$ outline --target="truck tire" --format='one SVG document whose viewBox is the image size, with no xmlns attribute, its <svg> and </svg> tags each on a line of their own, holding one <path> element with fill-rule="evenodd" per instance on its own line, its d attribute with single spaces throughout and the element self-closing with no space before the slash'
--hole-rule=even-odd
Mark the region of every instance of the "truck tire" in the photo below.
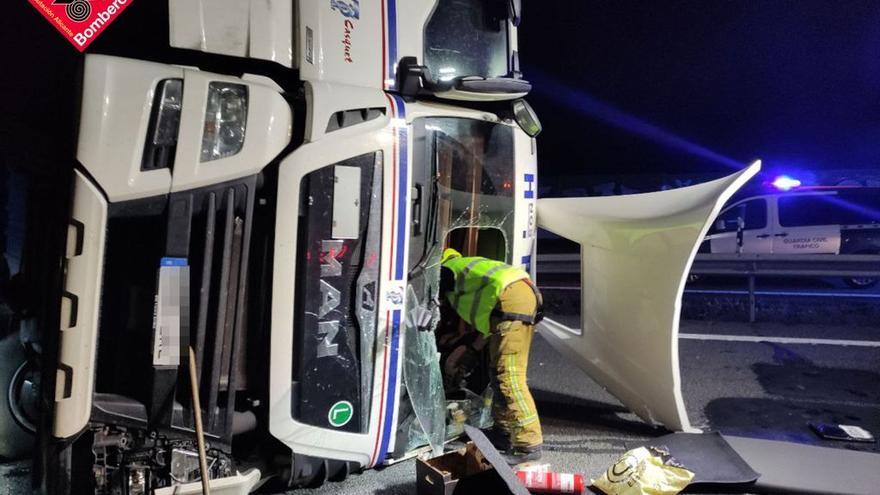
<svg viewBox="0 0 880 495">
<path fill-rule="evenodd" d="M 290 487 L 294 488 L 317 488 L 327 481 L 336 482 L 344 481 L 352 473 L 356 472 L 359 468 L 356 464 L 344 461 L 324 459 L 297 454 L 293 454 L 293 461 L 292 472 L 290 478 Z"/>
<path fill-rule="evenodd" d="M 35 440 L 33 429 L 34 418 L 25 412 L 31 408 L 22 408 L 19 400 L 23 382 L 28 375 L 29 368 L 17 332 L 13 332 L 0 339 L 0 457 L 9 460 L 27 459 L 32 453 Z"/>
</svg>

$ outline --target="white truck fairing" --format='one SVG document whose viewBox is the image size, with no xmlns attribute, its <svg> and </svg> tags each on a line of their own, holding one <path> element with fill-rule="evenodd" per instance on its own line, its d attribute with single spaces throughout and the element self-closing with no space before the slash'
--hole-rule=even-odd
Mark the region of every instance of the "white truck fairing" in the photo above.
<svg viewBox="0 0 880 495">
<path fill-rule="evenodd" d="M 292 112 L 277 86 L 266 79 L 247 76 L 243 79 L 163 64 L 99 55 L 89 55 L 85 61 L 84 84 L 77 157 L 111 202 L 126 201 L 184 190 L 212 183 L 231 180 L 256 173 L 277 155 L 291 140 Z M 200 154 L 206 125 L 206 104 L 211 83 L 224 83 L 245 88 L 246 104 L 243 140 L 239 149 L 227 156 L 205 161 Z M 179 115 L 179 134 L 174 137 L 172 167 L 152 168 L 144 159 L 146 143 L 151 139 L 151 115 L 155 114 L 160 81 L 180 80 L 183 92 L 168 99 Z"/>
<path fill-rule="evenodd" d="M 211 253 L 216 245 L 213 227 L 219 224 L 226 246 L 216 250 L 224 263 L 224 276 L 212 275 L 210 262 L 203 266 L 203 280 L 226 283 L 230 308 L 241 301 L 247 274 L 234 260 L 246 258 L 257 176 L 291 141 L 292 109 L 277 86 L 267 79 L 248 75 L 238 78 L 167 65 L 91 54 L 86 58 L 77 158 L 83 168 L 75 173 L 61 309 L 52 436 L 69 442 L 88 441 L 95 435 L 94 424 L 107 425 L 110 436 L 120 422 L 134 421 L 155 428 L 167 435 L 190 437 L 192 415 L 181 414 L 183 405 L 174 395 L 180 351 L 173 335 L 187 336 L 189 299 L 188 257 L 198 257 L 188 240 L 194 230 L 210 231 L 202 248 Z M 214 483 L 219 493 L 248 493 L 261 478 L 258 470 L 238 475 L 214 454 Z M 149 374 L 169 377 L 170 393 L 151 405 Z M 223 426 L 205 425 L 214 442 L 223 437 L 222 428 L 229 430 L 237 412 L 232 405 Z M 226 227 L 214 221 L 217 203 L 228 216 Z M 161 401 L 170 415 L 157 421 L 154 406 Z M 193 455 L 185 447 L 164 453 L 185 459 Z M 179 316 L 176 330 L 168 330 L 166 313 Z M 219 375 L 221 354 L 213 353 L 213 366 Z M 242 327 L 238 322 L 227 316 L 225 327 Z M 178 472 L 179 482 L 193 481 L 189 474 Z M 173 279 L 166 279 L 160 265 L 174 272 Z M 223 302 L 214 302 L 220 313 L 229 314 Z M 122 466 L 104 465 L 95 469 L 111 471 Z M 192 493 L 193 485 L 184 485 L 181 492 Z M 211 196 L 207 212 L 202 199 Z M 157 348 L 167 353 L 157 359 Z M 236 365 L 226 364 L 229 373 Z"/>
<path fill-rule="evenodd" d="M 147 135 L 156 86 L 163 80 L 183 77 L 184 69 L 168 65 L 103 56 L 87 56 L 85 63 L 77 157 L 104 191 L 110 201 L 121 201 L 167 193 L 171 190 L 171 174 L 168 169 L 142 170 L 144 141 L 141 137 Z M 126 136 L 120 136 L 120 129 L 125 129 Z"/>
<path fill-rule="evenodd" d="M 516 26 L 508 12 L 507 2 L 498 0 L 244 0 L 169 0 L 170 42 L 172 46 L 219 54 L 268 60 L 299 70 L 299 78 L 305 81 L 324 82 L 399 92 L 398 63 L 409 56 L 415 64 L 426 66 L 436 87 L 430 90 L 438 96 L 457 100 L 496 100 L 522 97 L 529 91 L 527 83 L 511 89 L 490 89 L 486 84 L 518 76 L 517 41 Z M 457 88 L 450 82 L 463 76 L 484 89 Z M 490 28 L 483 21 L 490 8 L 498 22 Z"/>
<path fill-rule="evenodd" d="M 407 104 L 398 96 L 385 96 L 385 117 L 351 127 L 313 135 L 313 140 L 302 145 L 281 163 L 279 173 L 278 212 L 276 223 L 273 289 L 270 394 L 270 432 L 297 453 L 317 457 L 352 461 L 367 467 L 383 463 L 396 447 L 401 392 L 405 373 L 405 336 L 409 330 L 407 311 L 413 310 L 414 291 L 409 287 L 412 262 L 423 255 L 411 256 L 415 205 L 427 210 L 428 206 L 416 200 L 422 186 L 413 177 L 419 167 L 427 166 L 424 157 L 416 155 L 419 122 L 434 118 L 482 122 L 508 127 L 512 132 L 513 174 L 497 187 L 511 190 L 504 195 L 523 198 L 525 204 L 534 203 L 535 154 L 531 139 L 512 124 L 499 122 L 496 115 L 453 107 L 422 103 Z M 308 412 L 293 412 L 304 387 L 313 386 L 305 375 L 297 376 L 297 366 L 317 369 L 319 359 L 357 357 L 334 312 L 346 295 L 337 285 L 342 273 L 333 269 L 342 262 L 349 245 L 336 238 L 308 238 L 308 246 L 315 246 L 303 255 L 300 236 L 312 228 L 297 227 L 298 218 L 311 217 L 316 213 L 303 213 L 303 205 L 313 205 L 320 201 L 312 191 L 306 199 L 300 191 L 308 176 L 334 166 L 335 184 L 340 181 L 340 169 L 352 169 L 353 158 L 368 156 L 368 167 L 383 174 L 373 179 L 371 207 L 380 206 L 381 239 L 376 239 L 377 249 L 370 247 L 373 225 L 366 227 L 367 260 L 374 254 L 375 271 L 366 282 L 359 277 L 358 287 L 365 299 L 360 300 L 362 314 L 367 300 L 371 315 L 360 320 L 375 327 L 375 334 L 361 343 L 360 360 L 369 379 L 361 382 L 368 402 L 359 408 L 328 383 L 322 386 L 321 396 L 331 397 L 310 420 L 298 419 Z M 535 231 L 526 212 L 512 218 L 499 220 L 510 230 L 508 260 L 529 265 Z M 311 259 L 320 259 L 320 292 L 314 308 L 300 306 L 308 303 L 308 289 L 296 289 Z M 321 337 L 315 348 L 318 358 L 297 364 L 297 333 L 310 331 L 313 324 Z M 333 425 L 332 417 L 337 405 L 346 403 L 357 410 L 350 424 Z M 477 211 L 470 218 L 448 227 L 489 224 Z M 314 314 L 317 320 L 297 320 L 301 313 Z M 378 213 L 371 209 L 361 217 L 368 222 Z M 323 95 L 320 84 L 305 94 Z M 329 225 L 334 215 L 314 216 Z M 442 249 L 430 247 L 426 260 Z M 328 103 L 310 102 L 311 108 L 320 108 Z M 436 261 L 423 264 L 438 270 Z M 321 115 L 335 111 L 330 104 Z M 428 123 L 428 132 L 441 132 Z M 311 403 L 300 406 L 303 410 L 313 407 Z M 442 398 L 442 387 L 434 395 Z M 332 233 L 327 224 L 322 232 Z"/>
<path fill-rule="evenodd" d="M 677 337 L 682 294 L 687 275 L 700 243 L 720 209 L 733 193 L 760 170 L 760 161 L 739 172 L 718 180 L 694 186 L 654 193 L 588 198 L 542 199 L 538 201 L 538 226 L 581 244 L 581 328 L 574 329 L 547 318 L 541 325 L 541 332 L 556 349 L 582 367 L 592 378 L 605 387 L 625 405 L 649 423 L 663 425 L 672 430 L 695 431 L 688 419 L 681 391 Z"/>
<path fill-rule="evenodd" d="M 97 339 L 97 324 L 99 314 L 105 233 L 107 221 L 107 202 L 96 187 L 80 172 L 76 172 L 74 183 L 74 198 L 66 254 L 66 273 L 61 304 L 61 324 L 52 435 L 59 438 L 68 438 L 80 432 L 87 424 L 91 411 Z"/>
<path fill-rule="evenodd" d="M 273 61 L 290 68 L 294 67 L 292 38 L 294 14 L 292 0 L 169 0 L 170 45 L 175 47 L 233 56 L 255 58 Z"/>
</svg>

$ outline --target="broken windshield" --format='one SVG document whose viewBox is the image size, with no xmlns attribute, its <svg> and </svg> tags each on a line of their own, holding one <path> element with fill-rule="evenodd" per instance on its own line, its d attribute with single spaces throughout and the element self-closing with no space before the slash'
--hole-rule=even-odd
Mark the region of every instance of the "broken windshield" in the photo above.
<svg viewBox="0 0 880 495">
<path fill-rule="evenodd" d="M 513 190 L 513 128 L 505 125 L 471 119 L 453 118 L 421 118 L 414 121 L 413 189 L 417 192 L 414 199 L 410 245 L 410 269 L 405 326 L 406 342 L 404 380 L 413 418 L 403 418 L 402 422 L 416 426 L 401 431 L 403 445 L 410 449 L 426 442 L 437 450 L 447 436 L 447 392 L 464 397 L 465 401 L 456 401 L 455 408 L 461 405 L 468 423 L 485 427 L 485 383 L 472 390 L 462 383 L 452 382 L 442 376 L 435 334 L 423 330 L 436 330 L 440 322 L 439 300 L 440 258 L 444 247 L 454 247 L 467 256 L 480 255 L 506 261 L 511 251 L 514 201 Z M 451 432 L 462 427 L 453 423 Z"/>
<path fill-rule="evenodd" d="M 435 9 L 425 28 L 425 47 L 424 62 L 435 80 L 448 81 L 462 76 L 504 77 L 509 71 L 507 58 L 508 52 L 508 36 L 506 14 L 506 2 L 494 0 L 439 0 Z"/>
</svg>

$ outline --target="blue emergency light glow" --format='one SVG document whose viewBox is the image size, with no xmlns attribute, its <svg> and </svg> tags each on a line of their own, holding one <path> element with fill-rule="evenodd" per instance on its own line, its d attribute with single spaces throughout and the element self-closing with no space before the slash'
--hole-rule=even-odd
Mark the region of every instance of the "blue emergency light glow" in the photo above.
<svg viewBox="0 0 880 495">
<path fill-rule="evenodd" d="M 568 86 L 532 66 L 529 70 L 529 80 L 537 92 L 570 108 L 643 138 L 673 149 L 727 166 L 733 169 L 740 169 L 744 166 L 742 162 L 723 155 L 707 147 L 678 135 L 666 129 L 637 117 L 600 100 L 579 89 Z"/>
<path fill-rule="evenodd" d="M 785 175 L 776 177 L 772 183 L 772 185 L 776 188 L 783 191 L 787 191 L 801 186 L 801 181 L 790 177 Z"/>
</svg>

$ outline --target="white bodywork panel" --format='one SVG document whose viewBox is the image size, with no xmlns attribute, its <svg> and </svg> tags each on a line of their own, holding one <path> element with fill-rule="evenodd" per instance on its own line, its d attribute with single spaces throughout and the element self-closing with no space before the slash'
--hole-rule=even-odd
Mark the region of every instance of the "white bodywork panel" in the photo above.
<svg viewBox="0 0 880 495">
<path fill-rule="evenodd" d="M 385 101 L 386 116 L 328 133 L 316 128 L 327 120 L 318 119 L 312 141 L 302 145 L 281 162 L 278 180 L 278 214 L 276 220 L 273 283 L 269 424 L 270 433 L 297 454 L 357 462 L 366 468 L 386 461 L 379 446 L 387 442 L 387 452 L 393 452 L 398 424 L 399 387 L 403 386 L 402 373 L 404 343 L 402 323 L 400 332 L 392 332 L 394 314 L 405 309 L 405 301 L 392 296 L 405 294 L 408 268 L 402 270 L 402 277 L 392 276 L 392 268 L 408 263 L 408 249 L 410 234 L 412 200 L 408 197 L 412 181 L 413 120 L 424 117 L 459 117 L 498 122 L 498 117 L 493 114 L 453 106 L 420 102 L 405 105 L 401 99 L 373 90 Z M 295 334 L 295 284 L 297 269 L 297 221 L 300 211 L 300 183 L 308 173 L 353 157 L 380 151 L 383 157 L 382 230 L 372 391 L 369 399 L 369 419 L 365 433 L 355 433 L 304 424 L 294 419 L 291 415 L 293 355 L 292 351 Z M 525 174 L 535 174 L 536 164 L 532 140 L 515 127 L 516 194 L 526 195 L 526 191 L 536 191 L 536 183 L 525 181 Z M 335 101 L 347 101 L 365 89 L 317 84 L 322 90 L 307 93 L 312 98 L 335 95 L 330 101 L 307 101 L 307 106 L 328 117 L 338 105 Z M 526 211 L 516 217 L 516 226 L 527 233 L 527 237 L 513 239 L 514 255 L 520 259 L 531 254 L 535 229 L 528 233 L 530 219 Z"/>
<path fill-rule="evenodd" d="M 53 436 L 60 438 L 68 438 L 77 434 L 86 426 L 91 413 L 98 321 L 101 297 L 100 286 L 103 274 L 103 259 L 107 219 L 107 203 L 98 189 L 86 179 L 84 175 L 76 170 L 75 175 L 71 226 L 68 233 L 67 264 L 61 307 L 61 321 L 54 415 Z"/>
<path fill-rule="evenodd" d="M 464 101 L 481 101 L 485 102 L 492 101 L 500 101 L 516 99 L 525 97 L 528 93 L 527 92 L 517 93 L 503 93 L 505 94 L 471 92 L 467 91 L 453 89 L 453 90 L 435 93 L 435 96 L 445 99 Z"/>
<path fill-rule="evenodd" d="M 299 79 L 312 82 L 323 82 L 388 90 L 396 90 L 395 76 L 398 62 L 404 57 L 414 56 L 418 63 L 423 63 L 424 45 L 424 27 L 434 10 L 438 0 L 169 0 L 170 46 L 219 54 L 275 61 L 286 67 L 300 69 Z M 486 94 L 451 91 L 443 94 L 443 98 L 486 101 L 514 98 L 518 95 L 491 96 Z M 508 60 L 517 47 L 517 28 L 508 21 Z"/>
<path fill-rule="evenodd" d="M 97 182 L 106 194 L 110 202 L 123 201 L 169 193 L 171 187 L 171 175 L 168 169 L 141 171 L 144 146 L 157 84 L 163 79 L 183 77 L 184 69 L 168 65 L 99 55 L 88 55 L 85 60 L 83 91 L 77 151 L 77 159 Z"/>
<path fill-rule="evenodd" d="M 175 47 L 233 56 L 255 58 L 273 61 L 288 67 L 294 67 L 292 39 L 293 25 L 293 0 L 169 0 L 170 45 Z"/>
<path fill-rule="evenodd" d="M 537 177 L 537 154 L 535 140 L 517 128 L 514 134 L 514 146 L 515 154 L 514 195 L 517 201 L 514 213 L 514 238 L 511 264 L 519 266 L 530 273 L 534 266 L 534 252 L 537 235 L 537 194 L 538 188 Z"/>
<path fill-rule="evenodd" d="M 699 245 L 722 206 L 740 187 L 760 170 L 760 161 L 739 172 L 718 180 L 689 187 L 653 193 L 607 197 L 544 199 L 538 201 L 538 226 L 579 243 L 581 248 L 581 329 L 572 329 L 548 318 L 541 325 L 541 332 L 557 350 L 570 358 L 625 405 L 649 423 L 662 424 L 671 430 L 698 431 L 690 425 L 682 398 L 678 354 L 679 316 L 685 281 Z"/>
<path fill-rule="evenodd" d="M 187 69 L 185 73 L 179 136 L 176 151 L 171 191 L 176 192 L 236 179 L 257 173 L 276 157 L 290 143 L 293 117 L 290 106 L 281 94 L 281 89 L 268 79 L 249 76 L 239 78 Z M 220 81 L 246 85 L 248 90 L 247 121 L 243 146 L 240 151 L 228 157 L 202 162 L 200 154 L 205 123 L 205 109 L 210 82 Z"/>
<path fill-rule="evenodd" d="M 238 78 L 168 65 L 100 55 L 88 55 L 86 61 L 77 158 L 96 181 L 111 203 L 160 195 L 236 179 L 256 173 L 277 156 L 291 141 L 292 111 L 277 85 L 267 78 L 248 75 Z M 209 84 L 215 80 L 248 86 L 247 125 L 242 149 L 234 155 L 202 163 L 200 153 L 205 125 L 205 110 Z M 168 78 L 184 79 L 180 125 L 173 169 L 141 170 L 146 140 L 157 84 Z"/>
<path fill-rule="evenodd" d="M 307 114 L 305 133 L 305 141 L 310 142 L 320 139 L 325 135 L 328 123 L 335 112 L 367 108 L 382 108 L 388 105 L 387 97 L 383 92 L 376 89 L 320 82 L 305 82 L 305 88 L 308 105 L 306 110 Z M 388 124 L 388 111 L 384 117 L 373 120 L 352 128 L 344 128 L 333 132 L 335 136 L 343 136 L 352 132 L 361 133 L 367 128 L 382 128 Z"/>
<path fill-rule="evenodd" d="M 291 385 L 293 364 L 295 274 L 296 270 L 297 222 L 300 206 L 300 185 L 304 175 L 328 165 L 359 155 L 379 151 L 383 153 L 383 196 L 382 225 L 390 230 L 394 220 L 394 209 L 383 206 L 392 203 L 392 184 L 395 171 L 391 165 L 393 128 L 389 127 L 365 133 L 350 133 L 337 139 L 326 139 L 304 144 L 282 162 L 279 171 L 278 211 L 286 213 L 277 215 L 275 236 L 270 373 L 270 433 L 290 447 L 295 453 L 356 462 L 363 466 L 371 466 L 381 426 L 379 408 L 385 391 L 377 383 L 373 388 L 368 432 L 362 434 L 333 430 L 307 425 L 294 420 L 291 415 L 292 390 Z M 385 343 L 388 323 L 387 314 L 394 310 L 402 310 L 402 301 L 396 305 L 380 296 L 375 342 Z M 387 255 L 391 250 L 391 236 L 382 236 L 379 274 L 388 274 L 393 261 Z M 392 281 L 382 275 L 378 294 L 383 295 L 395 290 L 402 294 L 405 281 Z M 376 345 L 374 377 L 382 377 L 384 357 L 389 351 L 389 346 Z"/>
</svg>

